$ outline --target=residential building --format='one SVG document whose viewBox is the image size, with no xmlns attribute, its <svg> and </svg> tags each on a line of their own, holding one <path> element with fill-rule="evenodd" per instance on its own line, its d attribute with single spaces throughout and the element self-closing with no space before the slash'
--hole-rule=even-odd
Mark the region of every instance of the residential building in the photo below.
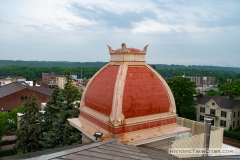
<svg viewBox="0 0 240 160">
<path fill-rule="evenodd" d="M 231 125 L 233 129 L 240 127 L 240 100 L 238 99 L 231 99 L 227 97 L 219 97 L 207 96 L 203 96 L 196 100 L 197 114 L 197 120 L 199 121 L 203 121 L 205 117 L 210 118 L 214 121 L 212 121 L 212 125 L 219 127 L 221 127 L 228 131 Z"/>
<path fill-rule="evenodd" d="M 0 110 L 3 111 L 9 111 L 23 104 L 27 97 L 33 94 L 35 94 L 38 100 L 39 107 L 42 102 L 47 102 L 45 101 L 49 100 L 52 90 L 48 88 L 46 88 L 42 86 L 36 87 L 38 86 L 29 86 L 27 83 L 23 82 L 14 82 L 1 87 L 0 88 Z"/>
</svg>

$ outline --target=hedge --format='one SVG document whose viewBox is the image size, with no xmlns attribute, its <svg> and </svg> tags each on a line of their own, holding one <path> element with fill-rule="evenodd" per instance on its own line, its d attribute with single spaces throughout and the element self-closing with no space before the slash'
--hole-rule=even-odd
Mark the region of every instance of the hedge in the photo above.
<svg viewBox="0 0 240 160">
<path fill-rule="evenodd" d="M 5 157 L 6 156 L 15 155 L 15 151 L 12 149 L 13 150 L 1 151 L 0 152 L 0 157 Z M 1 159 L 2 158 L 0 158 L 0 159 Z"/>
<path fill-rule="evenodd" d="M 238 132 L 224 130 L 224 137 L 225 137 L 236 140 L 240 141 L 240 133 L 236 133 Z"/>
</svg>

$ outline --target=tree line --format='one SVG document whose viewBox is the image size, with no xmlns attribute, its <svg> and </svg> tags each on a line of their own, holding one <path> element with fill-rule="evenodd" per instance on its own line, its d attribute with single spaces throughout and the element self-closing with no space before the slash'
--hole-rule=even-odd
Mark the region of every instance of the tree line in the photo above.
<svg viewBox="0 0 240 160">
<path fill-rule="evenodd" d="M 95 67 L 100 68 L 107 64 L 107 62 L 76 62 L 58 61 L 23 61 L 19 60 L 15 61 L 11 60 L 0 60 L 0 66 L 14 66 L 31 67 L 66 67 L 70 68 L 81 67 Z"/>
<path fill-rule="evenodd" d="M 62 67 L 73 68 L 78 67 L 89 68 L 93 67 L 100 68 L 107 64 L 109 62 L 78 62 L 58 61 L 29 61 L 15 60 L 17 61 L 11 60 L 0 60 L 0 67 L 13 66 L 32 67 Z M 223 67 L 219 66 L 193 65 L 177 65 L 173 64 L 169 65 L 165 64 L 152 64 L 155 65 L 157 69 L 187 69 L 206 70 L 214 70 L 231 71 L 235 72 L 240 73 L 240 68 L 231 66 L 229 67 L 230 66 Z"/>
<path fill-rule="evenodd" d="M 17 76 L 21 76 L 27 79 L 28 80 L 34 80 L 32 79 L 41 80 L 42 78 L 42 73 L 48 73 L 53 72 L 57 74 L 55 75 L 65 75 L 66 72 L 71 72 L 72 75 L 77 75 L 79 79 L 81 76 L 81 70 L 82 72 L 82 77 L 89 78 L 91 78 L 100 68 L 93 67 L 85 68 L 77 67 L 73 68 L 61 67 L 29 67 L 13 66 L 9 66 L 7 67 L 0 67 L 0 78 L 4 78 L 9 76 L 12 77 Z"/>
<path fill-rule="evenodd" d="M 71 72 L 71 74 L 76 75 L 77 75 L 79 79 L 81 76 L 81 71 L 82 73 L 82 77 L 89 78 L 90 78 L 101 68 L 99 67 L 72 67 L 74 68 L 68 67 L 56 67 L 58 66 L 52 67 L 38 67 L 18 66 L 7 66 L 3 67 L 0 67 L 0 78 L 3 78 L 9 76 L 22 76 L 26 78 L 27 80 L 31 80 L 35 79 L 40 81 L 42 77 L 42 73 L 48 73 L 53 72 L 57 74 L 55 75 L 63 75 L 67 72 Z M 240 73 L 234 72 L 235 71 L 219 70 L 202 70 L 191 68 L 182 69 L 184 68 L 167 69 L 169 68 L 159 69 L 157 67 L 156 71 L 162 75 L 166 79 L 184 75 L 187 76 L 212 76 L 217 78 L 218 82 L 223 83 L 227 81 L 227 79 L 232 79 L 233 81 L 237 79 L 240 79 Z"/>
</svg>

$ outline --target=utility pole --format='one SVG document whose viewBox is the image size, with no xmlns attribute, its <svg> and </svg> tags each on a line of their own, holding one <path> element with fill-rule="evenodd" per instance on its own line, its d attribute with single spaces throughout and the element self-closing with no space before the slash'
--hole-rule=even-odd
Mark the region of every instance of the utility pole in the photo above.
<svg viewBox="0 0 240 160">
<path fill-rule="evenodd" d="M 82 66 L 81 68 L 81 80 L 82 78 Z"/>
</svg>

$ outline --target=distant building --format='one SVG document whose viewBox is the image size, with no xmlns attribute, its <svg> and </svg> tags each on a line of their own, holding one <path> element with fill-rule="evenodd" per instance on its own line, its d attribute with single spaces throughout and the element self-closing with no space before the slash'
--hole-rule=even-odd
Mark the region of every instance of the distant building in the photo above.
<svg viewBox="0 0 240 160">
<path fill-rule="evenodd" d="M 45 101 L 49 100 L 52 90 L 48 88 L 46 88 L 42 86 L 37 87 L 35 86 L 32 87 L 27 84 L 28 83 L 22 82 L 13 82 L 0 88 L 0 110 L 3 111 L 9 111 L 23 104 L 23 103 L 27 98 L 29 96 L 33 94 L 35 94 L 38 100 L 39 107 L 42 102 L 47 102 Z"/>
<path fill-rule="evenodd" d="M 184 76 L 185 78 L 189 78 L 191 82 L 195 82 L 197 86 L 198 85 L 212 85 L 216 84 L 217 80 L 216 82 L 216 77 L 210 77 L 196 76 Z"/>
<path fill-rule="evenodd" d="M 64 76 L 56 76 L 56 83 L 60 89 L 64 89 L 64 85 L 66 82 L 66 80 Z"/>
<path fill-rule="evenodd" d="M 234 130 L 240 126 L 240 100 L 238 99 L 232 99 L 232 100 L 227 97 L 220 97 L 208 96 L 204 96 L 197 99 L 196 103 L 197 111 L 197 121 L 203 121 L 205 117 L 213 119 L 212 124 L 213 125 L 217 127 L 222 127 L 227 130 L 228 130 L 231 125 Z"/>
<path fill-rule="evenodd" d="M 66 77 L 62 75 L 57 75 L 53 72 L 49 73 L 42 73 L 42 86 L 47 87 L 52 89 L 53 88 L 57 85 L 60 89 L 63 89 L 64 87 L 65 82 L 66 84 Z M 77 80 L 77 75 L 71 75 L 72 80 L 72 84 L 75 86 L 77 86 L 78 78 Z"/>
<path fill-rule="evenodd" d="M 0 79 L 0 87 L 11 83 L 13 82 L 20 81 L 26 81 L 26 79 L 22 77 L 8 77 Z"/>
<path fill-rule="evenodd" d="M 56 82 L 56 76 L 54 72 L 50 72 L 52 73 L 42 73 L 42 86 L 49 88 L 53 88 L 57 85 Z"/>
</svg>

